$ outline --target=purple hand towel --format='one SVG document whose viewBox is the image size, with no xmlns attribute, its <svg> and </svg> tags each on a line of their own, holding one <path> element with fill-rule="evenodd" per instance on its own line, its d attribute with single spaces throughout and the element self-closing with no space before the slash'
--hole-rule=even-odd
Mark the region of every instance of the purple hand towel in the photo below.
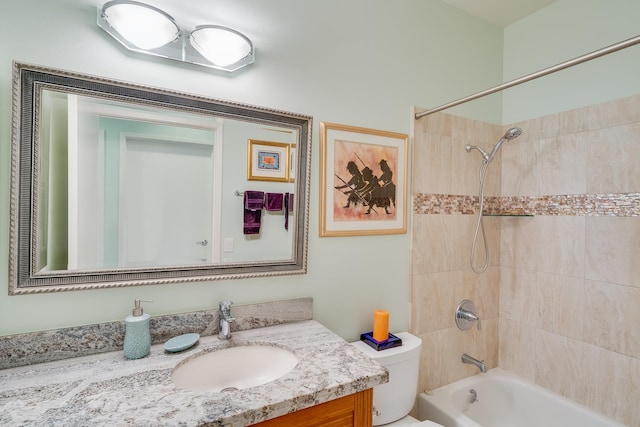
<svg viewBox="0 0 640 427">
<path fill-rule="evenodd" d="M 283 207 L 283 203 L 284 197 L 282 193 L 265 193 L 265 209 L 268 211 L 282 211 Z"/>
<path fill-rule="evenodd" d="M 264 192 L 258 191 L 244 191 L 244 207 L 243 230 L 244 235 L 252 235 L 259 234 L 260 232 L 262 209 L 264 205 Z"/>
<path fill-rule="evenodd" d="M 289 212 L 293 212 L 294 208 L 294 194 L 292 193 L 287 193 L 287 204 L 288 210 Z"/>
<path fill-rule="evenodd" d="M 262 210 L 264 206 L 264 192 L 260 191 L 244 191 L 244 203 L 245 209 L 252 210 Z"/>
<path fill-rule="evenodd" d="M 290 204 L 294 203 L 293 202 L 293 194 L 288 193 L 284 193 L 284 204 L 285 226 L 285 230 L 288 230 L 289 222 L 289 214 L 292 210 L 292 206 Z"/>
<path fill-rule="evenodd" d="M 256 211 L 247 210 L 245 209 L 244 213 L 243 234 L 248 235 L 253 235 L 260 234 L 261 216 L 262 210 Z"/>
</svg>

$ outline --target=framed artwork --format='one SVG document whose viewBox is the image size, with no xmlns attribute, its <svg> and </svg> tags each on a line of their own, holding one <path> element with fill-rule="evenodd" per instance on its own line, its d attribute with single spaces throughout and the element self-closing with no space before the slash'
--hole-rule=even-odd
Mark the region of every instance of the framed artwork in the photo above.
<svg viewBox="0 0 640 427">
<path fill-rule="evenodd" d="M 321 172 L 320 225 L 320 237 L 392 234 L 406 234 L 408 135 L 404 134 L 321 122 L 320 127 Z"/>
<path fill-rule="evenodd" d="M 248 140 L 247 173 L 247 180 L 285 182 L 289 182 L 289 144 L 284 143 L 255 140 Z"/>
</svg>

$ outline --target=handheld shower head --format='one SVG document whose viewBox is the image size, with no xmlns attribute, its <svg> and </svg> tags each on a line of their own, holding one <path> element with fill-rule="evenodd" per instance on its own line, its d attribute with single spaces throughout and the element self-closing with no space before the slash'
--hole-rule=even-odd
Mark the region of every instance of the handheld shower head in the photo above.
<svg viewBox="0 0 640 427">
<path fill-rule="evenodd" d="M 506 141 L 514 139 L 518 137 L 522 134 L 522 129 L 517 127 L 512 127 L 514 128 L 510 128 L 498 142 L 490 154 L 485 159 L 486 162 L 491 162 L 494 158 L 503 143 Z"/>
<path fill-rule="evenodd" d="M 484 158 L 484 162 L 489 163 L 492 161 L 503 143 L 506 141 L 511 140 L 516 138 L 522 134 L 522 128 L 514 127 L 510 128 L 498 142 L 493 149 L 490 154 L 477 145 L 471 145 L 467 144 L 465 147 L 466 151 L 469 152 L 473 149 L 478 150 Z"/>
<path fill-rule="evenodd" d="M 509 140 L 514 139 L 518 137 L 522 134 L 522 129 L 517 127 L 513 127 L 515 128 L 510 128 L 505 134 L 502 139 L 506 139 Z"/>
</svg>

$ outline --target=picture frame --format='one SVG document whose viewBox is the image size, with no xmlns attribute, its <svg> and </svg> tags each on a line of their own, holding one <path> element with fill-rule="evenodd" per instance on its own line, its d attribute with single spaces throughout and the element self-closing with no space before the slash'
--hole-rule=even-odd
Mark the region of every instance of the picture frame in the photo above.
<svg viewBox="0 0 640 427">
<path fill-rule="evenodd" d="M 247 151 L 247 181 L 256 181 L 289 182 L 289 150 L 290 144 L 286 143 L 274 142 L 249 139 Z"/>
<path fill-rule="evenodd" d="M 297 157 L 297 151 L 296 144 L 291 144 L 289 148 L 289 182 L 295 182 L 297 163 L 296 161 Z"/>
<path fill-rule="evenodd" d="M 400 133 L 330 123 L 320 122 L 320 169 L 321 173 L 320 204 L 320 237 L 398 234 L 404 234 L 407 230 L 408 135 Z"/>
</svg>

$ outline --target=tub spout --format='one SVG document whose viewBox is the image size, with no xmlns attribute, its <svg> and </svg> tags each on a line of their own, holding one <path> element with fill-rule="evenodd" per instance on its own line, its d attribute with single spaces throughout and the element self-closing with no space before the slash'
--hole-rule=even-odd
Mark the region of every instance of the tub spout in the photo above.
<svg viewBox="0 0 640 427">
<path fill-rule="evenodd" d="M 486 367 L 485 362 L 484 360 L 479 360 L 466 354 L 462 354 L 461 360 L 463 363 L 472 364 L 478 367 L 482 373 L 486 373 L 487 371 Z"/>
</svg>

